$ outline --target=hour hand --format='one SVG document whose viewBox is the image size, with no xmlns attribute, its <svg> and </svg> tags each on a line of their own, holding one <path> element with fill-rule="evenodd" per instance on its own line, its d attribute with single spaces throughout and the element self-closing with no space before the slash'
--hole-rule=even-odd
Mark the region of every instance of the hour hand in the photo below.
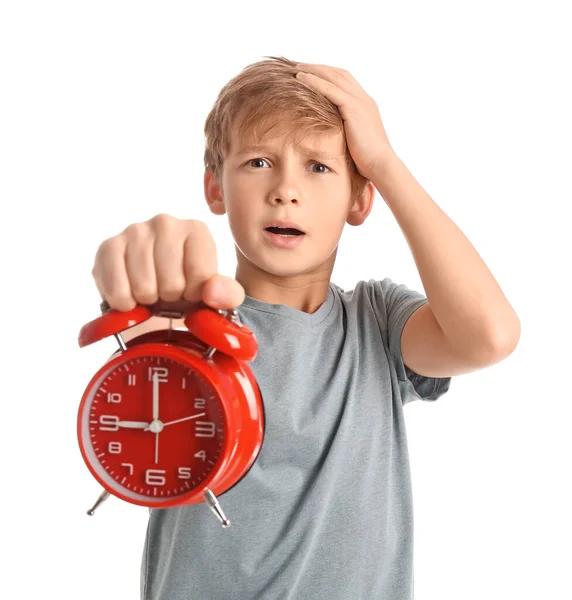
<svg viewBox="0 0 572 600">
<path fill-rule="evenodd" d="M 119 427 L 139 429 L 147 429 L 151 423 L 136 421 L 118 421 L 117 424 Z"/>
</svg>

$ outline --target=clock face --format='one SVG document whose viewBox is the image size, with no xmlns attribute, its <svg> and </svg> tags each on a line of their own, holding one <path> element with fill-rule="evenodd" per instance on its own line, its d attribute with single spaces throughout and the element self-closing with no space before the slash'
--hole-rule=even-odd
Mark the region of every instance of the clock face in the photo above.
<svg viewBox="0 0 572 600">
<path fill-rule="evenodd" d="M 213 469 L 223 450 L 224 438 L 224 414 L 214 389 L 199 372 L 170 357 L 149 355 L 132 357 L 111 366 L 92 385 L 86 399 L 81 418 L 81 427 L 84 449 L 92 465 L 103 480 L 129 498 L 144 503 L 150 501 L 167 501 L 190 492 L 204 481 Z"/>
</svg>

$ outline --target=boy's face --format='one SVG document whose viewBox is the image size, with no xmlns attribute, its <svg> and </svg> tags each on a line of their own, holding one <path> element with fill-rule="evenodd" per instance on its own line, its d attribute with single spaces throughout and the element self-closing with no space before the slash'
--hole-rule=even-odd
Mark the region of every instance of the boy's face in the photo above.
<svg viewBox="0 0 572 600">
<path fill-rule="evenodd" d="M 230 148 L 225 160 L 219 188 L 211 191 L 210 209 L 216 214 L 228 213 L 229 224 L 237 247 L 238 271 L 259 271 L 279 277 L 323 275 L 328 281 L 333 268 L 337 246 L 346 222 L 356 225 L 362 223 L 371 208 L 364 200 L 370 196 L 370 205 L 374 194 L 363 194 L 361 199 L 352 202 L 350 172 L 344 157 L 344 139 L 341 133 L 320 133 L 304 137 L 299 148 L 294 146 L 281 135 L 281 126 L 276 126 L 257 142 L 253 137 L 238 139 L 235 128 L 232 132 Z M 264 229 L 275 219 L 294 222 L 305 234 L 300 244 L 293 248 L 277 248 L 269 239 Z M 259 148 L 247 149 L 255 143 Z M 211 202 L 219 194 L 220 201 Z"/>
</svg>

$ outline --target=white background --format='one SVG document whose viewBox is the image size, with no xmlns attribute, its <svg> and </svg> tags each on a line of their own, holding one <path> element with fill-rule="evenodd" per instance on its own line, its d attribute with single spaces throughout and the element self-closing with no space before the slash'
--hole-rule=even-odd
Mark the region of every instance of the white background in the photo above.
<svg viewBox="0 0 572 600">
<path fill-rule="evenodd" d="M 2 598 L 138 599 L 140 563 L 148 510 L 110 498 L 91 519 L 86 513 L 101 491 L 81 459 L 75 431 L 78 403 L 89 378 L 116 347 L 112 339 L 81 350 L 76 346 L 79 326 L 98 315 L 99 297 L 90 273 L 98 243 L 129 225 L 161 212 L 206 221 L 217 242 L 220 272 L 234 277 L 235 255 L 227 219 L 210 214 L 203 196 L 203 124 L 220 88 L 246 65 L 270 55 L 347 68 L 377 102 L 393 148 L 430 195 L 466 234 L 495 276 L 522 321 L 520 346 L 508 359 L 488 369 L 454 378 L 449 392 L 436 403 L 416 402 L 405 407 L 414 492 L 416 600 L 571 599 L 571 416 L 570 224 L 572 137 L 570 66 L 572 47 L 564 1 L 366 2 L 357 0 L 349 3 L 235 2 L 225 4 L 157 2 L 5 2 L 0 10 L 0 129 L 2 358 L 1 362 Z M 332 281 L 350 290 L 361 279 L 388 277 L 424 292 L 413 258 L 392 213 L 377 193 L 373 211 L 363 226 L 345 228 Z"/>
</svg>

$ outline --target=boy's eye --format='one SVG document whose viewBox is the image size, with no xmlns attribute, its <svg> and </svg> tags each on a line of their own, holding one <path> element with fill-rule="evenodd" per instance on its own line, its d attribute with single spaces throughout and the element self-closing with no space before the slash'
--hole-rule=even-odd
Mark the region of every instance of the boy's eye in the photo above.
<svg viewBox="0 0 572 600">
<path fill-rule="evenodd" d="M 247 165 L 249 165 L 254 162 L 266 162 L 265 159 L 257 158 L 253 159 L 252 159 L 247 162 Z"/>
<path fill-rule="evenodd" d="M 323 163 L 313 163 L 313 165 L 317 165 L 318 166 L 323 167 L 329 171 L 330 170 L 328 166 L 321 164 Z M 324 171 L 320 171 L 320 173 L 324 173 Z"/>
<path fill-rule="evenodd" d="M 266 159 L 258 158 L 257 158 L 249 160 L 246 164 L 251 166 L 251 163 L 258 162 L 266 162 Z M 318 166 L 323 167 L 329 171 L 331 169 L 325 165 L 321 163 L 315 162 L 311 164 L 313 165 L 317 165 Z M 322 174 L 326 172 L 327 171 L 320 171 L 317 173 Z"/>
</svg>

